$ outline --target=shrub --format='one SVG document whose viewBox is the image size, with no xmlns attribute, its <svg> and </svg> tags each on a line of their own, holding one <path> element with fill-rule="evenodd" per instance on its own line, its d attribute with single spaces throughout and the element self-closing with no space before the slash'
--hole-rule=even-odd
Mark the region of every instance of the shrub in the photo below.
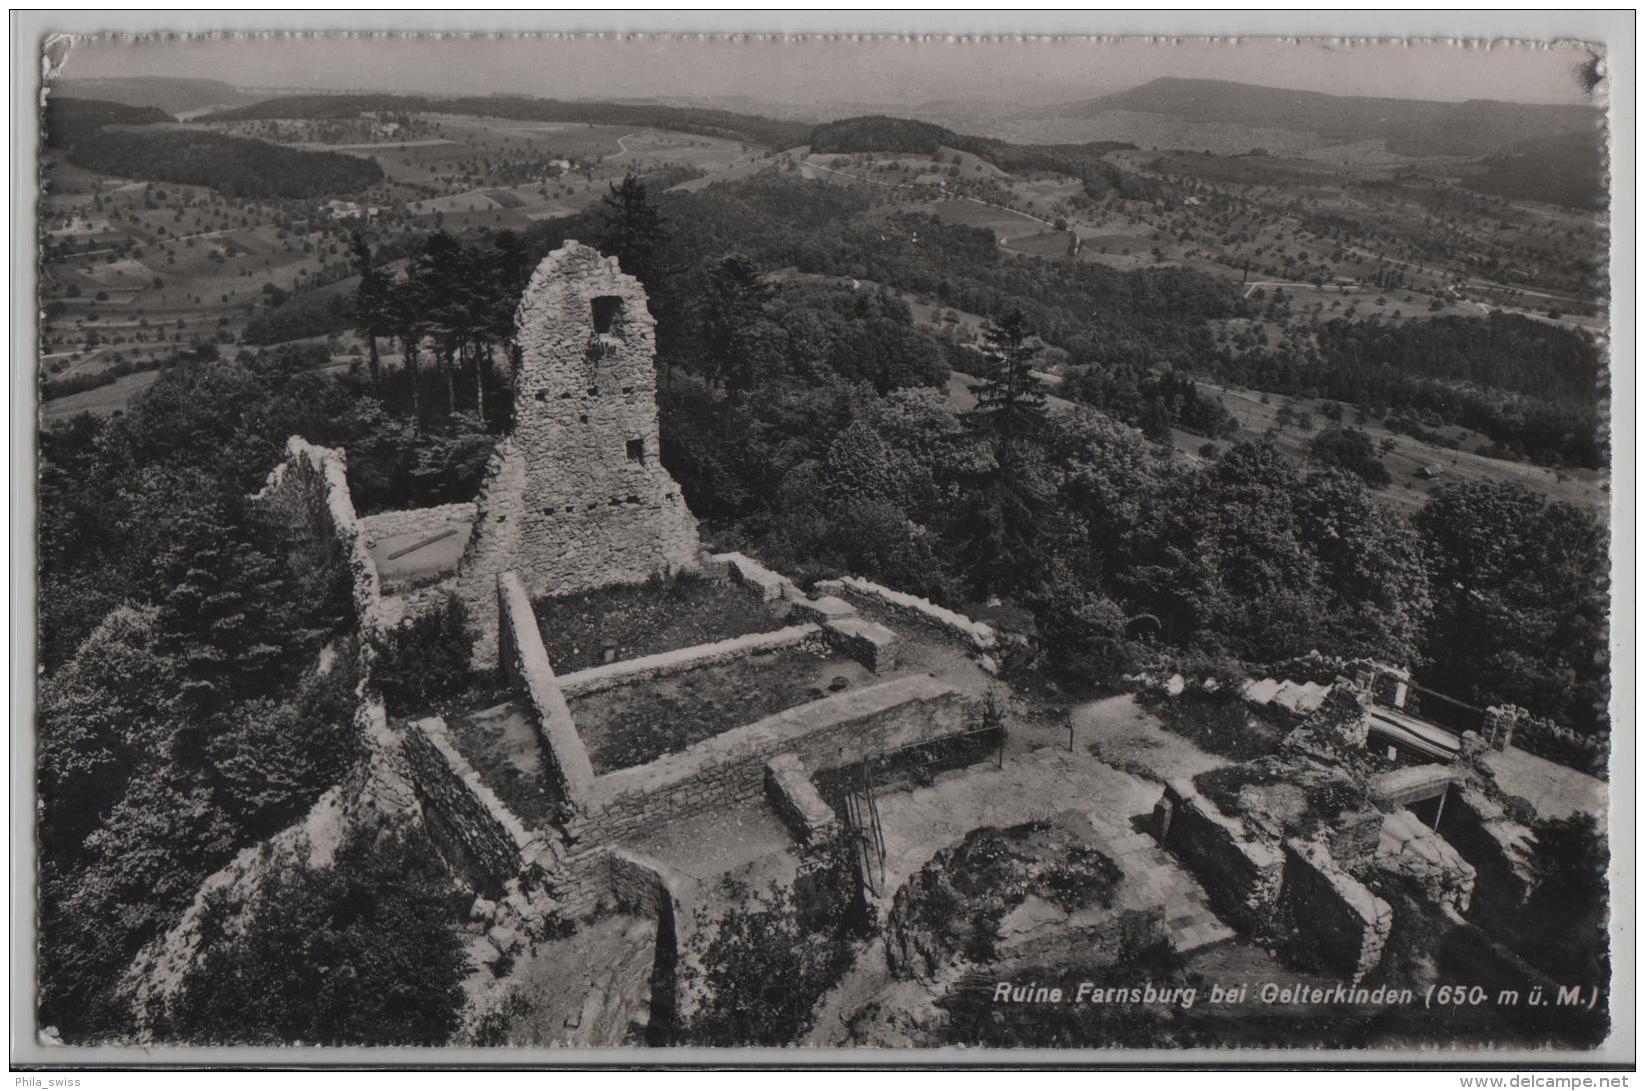
<svg viewBox="0 0 1645 1091">
<path fill-rule="evenodd" d="M 437 707 L 467 690 L 471 677 L 466 607 L 452 595 L 438 608 L 405 621 L 375 643 L 372 676 L 386 703 L 400 711 L 427 710 Z"/>
<path fill-rule="evenodd" d="M 469 970 L 450 883 L 430 845 L 411 831 L 357 827 L 349 832 L 329 865 L 311 866 L 303 844 L 275 859 L 239 930 L 227 928 L 228 907 L 221 899 L 207 903 L 201 956 L 190 968 L 166 1011 L 165 1031 L 194 1043 L 283 1045 L 298 1042 L 331 1045 L 441 1045 L 459 1028 L 463 1001 L 462 980 Z"/>
<path fill-rule="evenodd" d="M 792 889 L 772 885 L 763 893 L 748 892 L 711 927 L 700 927 L 692 943 L 700 959 L 686 968 L 688 986 L 702 995 L 704 1000 L 680 1035 L 685 1043 L 714 1046 L 791 1045 L 809 1029 L 816 1004 L 844 975 L 852 960 L 851 942 L 865 933 L 868 923 L 852 847 L 842 836 L 809 847 Z"/>
</svg>

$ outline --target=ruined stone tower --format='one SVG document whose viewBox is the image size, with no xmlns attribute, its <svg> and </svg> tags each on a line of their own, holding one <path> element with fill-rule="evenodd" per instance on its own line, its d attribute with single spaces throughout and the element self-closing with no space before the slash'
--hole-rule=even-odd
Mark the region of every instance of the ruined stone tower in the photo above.
<svg viewBox="0 0 1645 1091">
<path fill-rule="evenodd" d="M 677 485 L 660 463 L 653 321 L 640 283 L 594 249 L 571 240 L 539 264 L 519 304 L 515 322 L 522 355 L 515 383 L 514 428 L 493 454 L 477 503 L 477 518 L 459 567 L 458 589 L 481 636 L 475 655 L 484 659 L 495 645 L 497 575 L 516 570 L 530 595 L 564 594 L 696 567 L 701 562 L 697 527 Z"/>
</svg>

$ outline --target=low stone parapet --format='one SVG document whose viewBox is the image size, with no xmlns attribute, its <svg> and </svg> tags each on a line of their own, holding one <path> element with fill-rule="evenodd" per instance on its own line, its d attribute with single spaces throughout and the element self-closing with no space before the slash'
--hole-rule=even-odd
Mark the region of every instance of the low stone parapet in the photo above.
<svg viewBox="0 0 1645 1091">
<path fill-rule="evenodd" d="M 815 585 L 816 591 L 882 607 L 960 640 L 977 652 L 991 652 L 998 647 L 998 636 L 993 628 L 920 597 L 891 589 L 859 577 L 848 576 L 837 579 L 820 581 Z"/>
<path fill-rule="evenodd" d="M 814 623 L 805 623 L 769 632 L 750 634 L 725 640 L 602 665 L 557 677 L 558 688 L 566 698 L 575 698 L 655 678 L 678 674 L 783 648 L 791 647 L 823 639 L 822 627 Z"/>
<path fill-rule="evenodd" d="M 561 852 L 553 837 L 527 828 L 490 789 L 452 741 L 443 718 L 431 717 L 407 726 L 402 747 L 413 784 L 422 805 L 426 826 L 447 859 L 478 889 L 500 891 L 512 880 L 523 876 L 535 880 L 556 868 Z"/>
<path fill-rule="evenodd" d="M 962 733 L 969 726 L 974 702 L 954 687 L 927 676 L 909 676 L 804 704 L 721 734 L 646 764 L 606 773 L 596 779 L 585 815 L 567 826 L 577 844 L 633 843 L 686 817 L 764 798 L 767 763 L 777 755 L 792 754 L 808 769 L 827 769 L 862 759 L 863 755 Z"/>
<path fill-rule="evenodd" d="M 790 580 L 742 553 L 730 552 L 710 556 L 709 563 L 716 565 L 724 565 L 731 581 L 748 588 L 764 602 L 775 602 L 785 598 L 797 600 L 805 597 Z"/>
<path fill-rule="evenodd" d="M 801 599 L 792 601 L 791 616 L 798 619 L 812 621 L 822 624 L 856 616 L 858 609 L 837 596 L 825 595 L 814 599 Z"/>
</svg>

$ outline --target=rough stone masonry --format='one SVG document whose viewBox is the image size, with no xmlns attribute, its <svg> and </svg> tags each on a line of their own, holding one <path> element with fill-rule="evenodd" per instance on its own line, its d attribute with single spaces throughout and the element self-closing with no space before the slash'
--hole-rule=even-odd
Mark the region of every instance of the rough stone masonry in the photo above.
<svg viewBox="0 0 1645 1091">
<path fill-rule="evenodd" d="M 567 594 L 700 566 L 698 529 L 677 485 L 660 463 L 653 322 L 641 283 L 594 249 L 571 240 L 537 266 L 515 316 L 521 356 L 515 387 L 514 429 L 493 454 L 477 503 L 477 517 L 459 566 L 458 589 L 477 633 L 476 662 L 494 659 L 496 644 L 495 586 L 499 572 L 516 570 L 530 595 Z"/>
</svg>

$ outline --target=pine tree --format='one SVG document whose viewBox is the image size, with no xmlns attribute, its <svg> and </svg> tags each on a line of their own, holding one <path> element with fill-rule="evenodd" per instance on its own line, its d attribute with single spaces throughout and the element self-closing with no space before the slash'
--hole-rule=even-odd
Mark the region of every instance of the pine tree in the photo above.
<svg viewBox="0 0 1645 1091">
<path fill-rule="evenodd" d="M 733 253 L 722 258 L 710 275 L 710 290 L 703 322 L 706 346 L 709 354 L 705 369 L 725 388 L 730 405 L 736 405 L 754 384 L 758 351 L 754 335 L 755 325 L 771 295 L 770 288 L 764 283 L 758 266 L 743 254 Z"/>
<path fill-rule="evenodd" d="M 1030 369 L 1038 348 L 1031 344 L 1026 318 L 1018 308 L 985 326 L 985 353 L 990 365 L 977 394 L 977 404 L 964 420 L 989 447 L 988 457 L 967 488 L 954 525 L 961 559 L 974 593 L 981 597 L 1030 591 L 1037 585 L 1046 562 L 1041 527 L 1053 492 L 1043 467 L 1046 399 L 1040 382 Z"/>
<path fill-rule="evenodd" d="M 658 252 L 667 235 L 661 214 L 651 202 L 645 184 L 629 172 L 620 184 L 611 184 L 599 210 L 604 226 L 600 249 L 617 257 L 623 271 L 638 278 L 651 292 L 656 290 Z"/>
<path fill-rule="evenodd" d="M 362 232 L 355 231 L 351 240 L 351 253 L 359 279 L 354 301 L 354 317 L 358 331 L 367 339 L 369 376 L 373 387 L 378 385 L 380 378 L 380 359 L 377 337 L 392 334 L 392 321 L 390 313 L 390 283 L 381 268 L 373 266 L 369 246 Z"/>
<path fill-rule="evenodd" d="M 976 392 L 978 405 L 965 418 L 973 428 L 988 433 L 1003 445 L 1034 434 L 1045 419 L 1046 401 L 1043 385 L 1030 369 L 1039 348 L 1032 344 L 1026 317 L 1020 309 L 1015 308 L 984 327 L 984 354 L 989 366 Z"/>
</svg>

